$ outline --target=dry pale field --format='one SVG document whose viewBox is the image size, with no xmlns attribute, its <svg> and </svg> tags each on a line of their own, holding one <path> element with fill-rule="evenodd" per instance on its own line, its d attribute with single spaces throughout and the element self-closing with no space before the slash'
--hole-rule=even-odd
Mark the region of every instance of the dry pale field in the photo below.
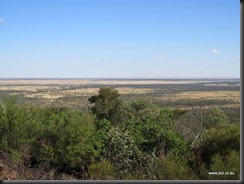
<svg viewBox="0 0 244 184">
<path fill-rule="evenodd" d="M 239 100 L 240 98 L 240 91 L 191 91 L 187 92 L 183 92 L 178 94 L 172 95 L 168 95 L 177 99 L 197 99 L 201 98 L 210 99 L 228 99 Z"/>
<path fill-rule="evenodd" d="M 222 101 L 229 101 L 229 104 L 222 104 L 222 105 L 217 103 L 215 104 L 207 105 L 206 108 L 210 107 L 211 106 L 233 107 L 240 107 L 240 91 L 190 91 L 188 92 L 183 92 L 171 95 L 168 95 L 157 98 L 159 100 L 168 101 L 166 100 L 174 101 L 185 100 L 183 101 L 192 100 L 197 100 L 200 102 L 200 101 L 213 100 L 221 102 Z M 199 103 L 199 104 L 200 105 L 201 103 Z"/>
<path fill-rule="evenodd" d="M 155 99 L 159 101 L 168 101 L 172 102 L 182 100 L 211 100 L 224 101 L 228 100 L 231 104 L 223 104 L 226 106 L 236 106 L 240 105 L 240 90 L 238 90 L 240 86 L 238 82 L 233 83 L 219 80 L 215 83 L 211 80 L 98 80 L 94 79 L 84 80 L 80 79 L 42 80 L 6 80 L 0 79 L 0 98 L 7 94 L 10 96 L 20 96 L 28 101 L 29 99 L 32 103 L 36 103 L 39 105 L 52 104 L 56 104 L 68 106 L 77 106 L 77 104 L 87 104 L 87 100 L 89 97 L 98 93 L 99 89 L 98 85 L 111 86 L 118 90 L 122 96 L 132 95 L 153 97 Z M 165 93 L 163 92 L 169 90 L 168 87 L 164 88 L 164 85 L 169 85 L 172 84 L 179 87 L 183 85 L 192 85 L 198 89 L 199 84 L 205 88 L 211 89 L 210 91 L 206 90 L 202 91 L 193 89 L 193 92 L 189 87 L 189 91 L 184 89 L 183 91 L 176 89 L 173 94 L 172 92 Z M 223 90 L 218 90 L 222 87 L 226 88 Z M 234 86 L 235 90 L 232 90 Z"/>
<path fill-rule="evenodd" d="M 169 80 L 115 80 L 98 80 L 93 79 L 89 80 L 0 80 L 0 92 L 8 90 L 11 91 L 18 91 L 10 94 L 15 95 L 21 93 L 27 97 L 53 99 L 59 98 L 63 96 L 69 95 L 76 96 L 89 96 L 98 93 L 99 88 L 90 88 L 88 87 L 80 89 L 70 89 L 69 90 L 70 86 L 97 85 L 97 84 L 101 85 L 124 85 L 157 84 L 190 84 L 199 82 L 200 81 L 184 80 L 179 80 L 175 81 Z M 116 88 L 120 94 L 143 94 L 155 91 L 155 89 L 126 87 L 119 87 L 121 88 Z M 208 82 L 210 81 L 205 81 L 201 80 L 200 82 Z M 40 92 L 38 93 L 30 93 L 28 92 Z M 63 88 L 64 85 L 67 88 Z"/>
<path fill-rule="evenodd" d="M 59 87 L 51 86 L 7 86 L 9 87 L 4 86 L 0 86 L 0 92 L 3 91 L 7 90 L 12 91 L 17 91 L 10 94 L 15 95 L 22 94 L 27 97 L 32 97 L 51 98 L 59 98 L 63 96 L 89 96 L 97 94 L 99 90 L 99 88 L 91 88 L 71 89 L 64 89 Z M 120 94 L 143 94 L 156 91 L 155 90 L 155 89 L 142 88 L 125 87 L 121 87 L 117 88 L 114 88 L 119 91 Z M 30 93 L 30 92 L 34 92 L 35 93 Z"/>
<path fill-rule="evenodd" d="M 56 89 L 60 89 L 60 87 L 50 86 L 52 87 L 48 86 L 19 86 L 12 85 L 8 86 L 0 86 L 0 91 L 10 90 L 13 91 L 27 91 L 34 92 L 42 90 L 48 90 L 53 89 L 51 90 Z"/>
</svg>

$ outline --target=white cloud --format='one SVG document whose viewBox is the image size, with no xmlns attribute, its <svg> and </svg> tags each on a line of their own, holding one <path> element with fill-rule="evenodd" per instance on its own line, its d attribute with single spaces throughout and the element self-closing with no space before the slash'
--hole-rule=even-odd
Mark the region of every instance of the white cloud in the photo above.
<svg viewBox="0 0 244 184">
<path fill-rule="evenodd" d="M 216 54 L 220 54 L 220 51 L 214 48 L 212 49 L 212 53 Z"/>
<path fill-rule="evenodd" d="M 5 19 L 1 18 L 0 19 L 0 24 L 2 24 L 6 22 Z"/>
</svg>

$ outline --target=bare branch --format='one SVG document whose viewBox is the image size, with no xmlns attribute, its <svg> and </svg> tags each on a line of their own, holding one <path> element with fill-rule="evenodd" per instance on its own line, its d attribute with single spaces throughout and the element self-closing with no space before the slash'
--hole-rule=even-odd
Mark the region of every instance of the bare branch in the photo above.
<svg viewBox="0 0 244 184">
<path fill-rule="evenodd" d="M 201 135 L 203 131 L 203 117 L 201 107 L 201 105 L 199 109 L 200 112 L 201 120 L 200 124 L 201 128 L 200 126 L 200 131 L 195 137 L 192 143 L 191 144 L 192 149 L 194 146 L 195 141 L 199 138 L 200 140 L 200 142 L 202 142 L 202 138 Z"/>
</svg>

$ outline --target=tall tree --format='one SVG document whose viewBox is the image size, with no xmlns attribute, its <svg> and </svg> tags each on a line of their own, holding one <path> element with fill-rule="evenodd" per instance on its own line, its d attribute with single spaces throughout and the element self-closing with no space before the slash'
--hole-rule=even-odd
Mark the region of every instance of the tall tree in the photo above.
<svg viewBox="0 0 244 184">
<path fill-rule="evenodd" d="M 106 87 L 102 87 L 104 88 L 100 88 L 99 93 L 100 94 L 92 96 L 87 100 L 93 105 L 91 108 L 92 112 L 99 118 L 97 119 L 106 119 L 114 123 L 117 121 L 119 121 L 121 114 L 120 112 L 123 104 L 122 105 L 122 101 L 119 99 L 120 93 L 119 95 L 118 90 L 112 88 Z"/>
</svg>

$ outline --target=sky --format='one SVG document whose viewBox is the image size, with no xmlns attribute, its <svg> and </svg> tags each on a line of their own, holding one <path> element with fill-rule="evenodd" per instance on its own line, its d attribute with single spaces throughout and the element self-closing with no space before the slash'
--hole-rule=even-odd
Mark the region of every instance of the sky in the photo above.
<svg viewBox="0 0 244 184">
<path fill-rule="evenodd" d="M 240 0 L 132 0 L 0 0 L 0 78 L 188 78 L 211 77 L 227 77 L 240 78 Z"/>
</svg>

